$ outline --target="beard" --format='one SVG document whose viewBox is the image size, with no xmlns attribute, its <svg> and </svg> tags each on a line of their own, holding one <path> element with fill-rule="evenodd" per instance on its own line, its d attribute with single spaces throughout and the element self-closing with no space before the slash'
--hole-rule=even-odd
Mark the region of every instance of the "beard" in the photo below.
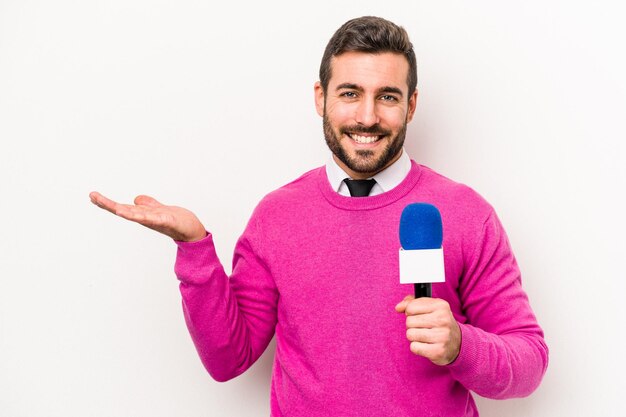
<svg viewBox="0 0 626 417">
<path fill-rule="evenodd" d="M 350 169 L 355 172 L 362 174 L 369 174 L 373 175 L 383 170 L 398 154 L 401 150 L 403 146 L 406 134 L 407 125 L 406 121 L 396 135 L 392 137 L 380 155 L 377 158 L 375 152 L 367 149 L 357 150 L 355 156 L 350 156 L 342 146 L 338 138 L 348 133 L 366 133 L 381 136 L 390 136 L 391 132 L 382 128 L 377 124 L 370 127 L 357 126 L 345 126 L 338 129 L 338 134 L 336 133 L 326 115 L 323 116 L 323 127 L 326 143 L 333 154 Z"/>
</svg>

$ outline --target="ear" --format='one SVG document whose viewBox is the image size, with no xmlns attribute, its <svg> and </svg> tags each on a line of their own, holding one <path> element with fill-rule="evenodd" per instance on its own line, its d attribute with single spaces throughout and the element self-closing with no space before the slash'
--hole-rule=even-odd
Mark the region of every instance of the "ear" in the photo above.
<svg viewBox="0 0 626 417">
<path fill-rule="evenodd" d="M 411 121 L 414 115 L 416 109 L 416 105 L 418 94 L 418 92 L 417 87 L 409 99 L 408 105 L 407 118 L 407 123 Z"/>
<path fill-rule="evenodd" d="M 324 114 L 324 109 L 325 105 L 324 100 L 324 98 L 325 100 L 323 87 L 322 87 L 320 82 L 319 81 L 315 83 L 314 88 L 315 104 L 317 112 L 321 118 Z"/>
</svg>

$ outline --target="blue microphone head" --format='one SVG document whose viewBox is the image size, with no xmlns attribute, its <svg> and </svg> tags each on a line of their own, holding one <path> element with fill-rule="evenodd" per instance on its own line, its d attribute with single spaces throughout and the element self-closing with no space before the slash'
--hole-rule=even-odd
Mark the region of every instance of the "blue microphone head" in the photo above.
<svg viewBox="0 0 626 417">
<path fill-rule="evenodd" d="M 399 236 L 402 248 L 406 250 L 427 249 L 437 249 L 442 247 L 443 237 L 443 232 L 441 216 L 439 210 L 433 205 L 425 203 L 413 203 L 406 206 L 403 211 L 400 219 Z"/>
</svg>

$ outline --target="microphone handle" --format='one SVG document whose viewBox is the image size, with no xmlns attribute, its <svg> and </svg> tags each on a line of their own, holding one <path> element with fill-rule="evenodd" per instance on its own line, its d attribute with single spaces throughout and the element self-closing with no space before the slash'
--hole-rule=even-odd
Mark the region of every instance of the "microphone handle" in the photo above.
<svg viewBox="0 0 626 417">
<path fill-rule="evenodd" d="M 415 298 L 427 297 L 431 297 L 432 295 L 432 287 L 431 283 L 415 283 L 414 286 L 415 294 Z"/>
</svg>

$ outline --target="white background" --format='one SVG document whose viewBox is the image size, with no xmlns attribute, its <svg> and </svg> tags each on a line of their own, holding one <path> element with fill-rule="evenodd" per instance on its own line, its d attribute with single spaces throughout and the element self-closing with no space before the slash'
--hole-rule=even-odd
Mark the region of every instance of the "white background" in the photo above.
<svg viewBox="0 0 626 417">
<path fill-rule="evenodd" d="M 223 385 L 212 381 L 202 367 L 184 325 L 173 267 L 176 246 L 168 239 L 97 209 L 89 203 L 88 194 L 93 189 L 128 203 L 139 192 L 194 210 L 216 237 L 219 255 L 229 271 L 233 246 L 256 203 L 264 194 L 327 160 L 320 122 L 313 105 L 313 87 L 324 46 L 336 28 L 349 18 L 367 14 L 381 15 L 405 26 L 412 38 L 418 58 L 420 93 L 416 117 L 409 129 L 407 149 L 414 159 L 476 189 L 494 205 L 506 227 L 523 272 L 523 282 L 550 346 L 550 366 L 541 387 L 529 398 L 503 401 L 477 399 L 483 416 L 623 416 L 624 336 L 624 233 L 626 77 L 624 13 L 616 3 L 598 1 L 454 2 L 398 1 L 234 2 L 139 0 L 0 0 L 0 385 L 0 416 L 268 416 L 272 348 L 245 375 Z"/>
</svg>

